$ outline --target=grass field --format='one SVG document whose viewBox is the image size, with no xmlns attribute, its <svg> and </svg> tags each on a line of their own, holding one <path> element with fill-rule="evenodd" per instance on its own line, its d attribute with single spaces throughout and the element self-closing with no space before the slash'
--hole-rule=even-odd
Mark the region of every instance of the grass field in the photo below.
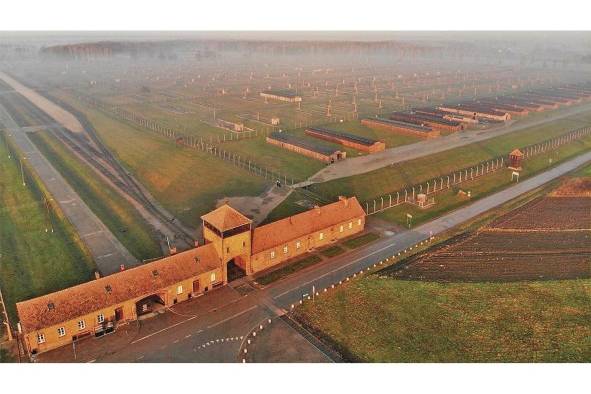
<svg viewBox="0 0 591 394">
<path fill-rule="evenodd" d="M 89 254 L 82 243 L 55 204 L 49 204 L 49 210 L 44 202 L 45 192 L 41 185 L 25 171 L 26 179 L 26 186 L 22 185 L 20 167 L 14 153 L 10 152 L 3 133 L 0 134 L 0 282 L 8 311 L 13 323 L 16 318 L 15 302 L 27 299 L 71 286 L 89 280 L 92 276 L 95 266 Z"/>
<path fill-rule="evenodd" d="M 367 233 L 358 237 L 352 238 L 347 240 L 343 242 L 343 245 L 350 249 L 354 249 L 362 246 L 372 242 L 378 239 L 379 239 L 379 235 L 375 233 Z"/>
<path fill-rule="evenodd" d="M 444 283 L 398 280 L 377 272 L 349 282 L 295 311 L 295 316 L 309 328 L 352 360 L 375 362 L 590 362 L 591 356 L 591 281 L 587 279 L 576 280 L 500 283 Z M 501 216 L 547 194 L 569 175 L 523 195 L 438 237 L 440 243 L 458 234 L 475 231 Z M 573 175 L 577 176 L 590 170 L 588 165 Z M 428 247 L 420 247 L 418 254 Z"/>
<path fill-rule="evenodd" d="M 69 183 L 97 216 L 111 231 L 128 250 L 133 255 L 140 260 L 158 257 L 162 255 L 156 235 L 150 225 L 143 219 L 130 202 L 124 199 L 118 192 L 96 175 L 92 169 L 73 154 L 58 140 L 48 132 L 37 132 L 29 136 L 36 146 Z"/>
<path fill-rule="evenodd" d="M 436 205 L 427 209 L 421 209 L 413 205 L 405 204 L 389 209 L 377 214 L 376 217 L 405 226 L 407 222 L 406 214 L 410 213 L 413 217 L 412 225 L 417 225 L 457 208 L 466 203 L 486 196 L 512 184 L 511 174 L 507 169 L 502 170 L 475 180 L 466 182 L 434 195 Z M 523 169 L 520 176 L 522 180 L 559 163 L 591 149 L 591 136 L 561 147 L 555 151 L 533 157 L 523 162 Z M 464 196 L 458 195 L 459 190 L 470 191 L 471 195 L 470 199 Z M 552 164 L 548 160 L 552 158 Z"/>
<path fill-rule="evenodd" d="M 95 128 L 105 143 L 123 164 L 154 196 L 157 200 L 183 222 L 196 227 L 200 222 L 199 216 L 214 208 L 217 200 L 229 196 L 252 196 L 261 194 L 267 185 L 265 179 L 253 175 L 247 171 L 233 166 L 202 152 L 186 148 L 179 148 L 171 141 L 150 132 L 138 129 L 130 125 L 116 120 L 98 111 L 85 107 L 78 102 L 63 94 L 55 93 L 56 96 L 68 102 L 74 107 L 84 113 Z"/>
<path fill-rule="evenodd" d="M 507 284 L 479 283 L 473 284 L 444 284 L 382 279 L 373 275 L 350 283 L 296 310 L 297 317 L 327 335 L 334 344 L 355 359 L 372 362 L 590 362 L 591 356 L 591 281 L 585 280 L 515 283 Z"/>
<path fill-rule="evenodd" d="M 289 264 L 285 266 L 261 275 L 255 278 L 256 282 L 263 285 L 266 285 L 278 280 L 300 270 L 317 263 L 322 260 L 320 256 L 316 255 L 309 255 Z"/>
</svg>

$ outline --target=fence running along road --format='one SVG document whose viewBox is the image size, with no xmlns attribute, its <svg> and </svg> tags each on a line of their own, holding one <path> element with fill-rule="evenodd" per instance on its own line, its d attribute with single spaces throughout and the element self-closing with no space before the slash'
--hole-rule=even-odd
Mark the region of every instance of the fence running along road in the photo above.
<svg viewBox="0 0 591 394">
<path fill-rule="evenodd" d="M 389 194 L 384 195 L 364 202 L 365 211 L 367 215 L 372 215 L 400 205 L 406 203 L 416 204 L 416 195 L 421 194 L 429 195 L 449 189 L 454 186 L 494 173 L 500 168 L 504 168 L 507 164 L 503 156 L 499 156 L 475 165 L 458 170 L 451 173 L 434 178 L 428 181 L 413 185 Z M 529 145 L 520 149 L 524 156 L 524 160 L 540 154 L 555 150 L 564 145 L 585 137 L 591 134 L 591 127 L 585 127 L 570 131 L 561 135 L 536 144 Z"/>
</svg>

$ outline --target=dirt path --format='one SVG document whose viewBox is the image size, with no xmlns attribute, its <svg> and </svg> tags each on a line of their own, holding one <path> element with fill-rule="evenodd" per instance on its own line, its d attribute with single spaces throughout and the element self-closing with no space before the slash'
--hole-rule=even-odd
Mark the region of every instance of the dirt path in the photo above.
<svg viewBox="0 0 591 394">
<path fill-rule="evenodd" d="M 6 74 L 0 71 L 0 77 L 3 81 L 41 109 L 53 119 L 60 124 L 71 131 L 77 133 L 84 133 L 84 128 L 74 115 L 55 104 L 33 90 L 25 86 Z"/>
</svg>

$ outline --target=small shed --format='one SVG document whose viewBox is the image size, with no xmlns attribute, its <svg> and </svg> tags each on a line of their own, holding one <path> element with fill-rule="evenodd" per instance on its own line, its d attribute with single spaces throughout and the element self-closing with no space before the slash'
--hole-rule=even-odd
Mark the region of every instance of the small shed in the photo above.
<svg viewBox="0 0 591 394">
<path fill-rule="evenodd" d="M 523 158 L 523 153 L 518 149 L 514 149 L 509 155 L 509 169 L 518 171 L 522 169 L 522 166 L 521 166 Z"/>
</svg>

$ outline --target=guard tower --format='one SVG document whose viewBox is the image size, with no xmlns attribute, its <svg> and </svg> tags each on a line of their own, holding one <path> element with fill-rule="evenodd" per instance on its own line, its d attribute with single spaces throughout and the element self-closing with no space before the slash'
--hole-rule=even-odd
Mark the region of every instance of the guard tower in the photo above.
<svg viewBox="0 0 591 394">
<path fill-rule="evenodd" d="M 203 234 L 206 243 L 213 243 L 221 260 L 224 284 L 228 283 L 228 270 L 230 270 L 230 280 L 243 275 L 250 275 L 252 272 L 250 265 L 252 230 L 252 221 L 248 218 L 233 208 L 225 204 L 200 218 L 203 220 Z"/>
<path fill-rule="evenodd" d="M 509 155 L 509 164 L 508 168 L 515 171 L 519 171 L 522 170 L 522 166 L 523 154 L 519 149 L 514 149 Z"/>
</svg>

